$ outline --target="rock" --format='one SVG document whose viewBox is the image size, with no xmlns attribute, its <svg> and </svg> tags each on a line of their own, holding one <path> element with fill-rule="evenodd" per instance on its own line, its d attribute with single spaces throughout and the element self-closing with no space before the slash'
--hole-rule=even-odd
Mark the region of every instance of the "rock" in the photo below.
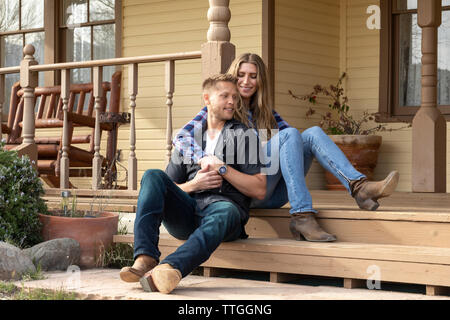
<svg viewBox="0 0 450 320">
<path fill-rule="evenodd" d="M 21 280 L 23 273 L 31 273 L 36 272 L 36 269 L 32 262 L 30 258 L 22 252 L 22 250 L 14 246 L 4 242 L 0 242 L 0 280 Z"/>
<path fill-rule="evenodd" d="M 78 264 L 80 257 L 80 245 L 76 240 L 68 238 L 60 238 L 43 242 L 30 248 L 23 250 L 24 253 L 32 260 L 36 267 L 40 264 L 41 270 L 44 271 L 52 271 L 59 270 L 66 271 L 69 266 Z"/>
</svg>

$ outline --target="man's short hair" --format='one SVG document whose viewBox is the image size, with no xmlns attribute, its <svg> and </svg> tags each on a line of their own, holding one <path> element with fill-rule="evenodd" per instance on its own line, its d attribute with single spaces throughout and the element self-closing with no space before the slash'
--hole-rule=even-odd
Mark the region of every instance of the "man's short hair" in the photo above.
<svg viewBox="0 0 450 320">
<path fill-rule="evenodd" d="M 212 88 L 216 88 L 217 83 L 222 82 L 228 82 L 232 83 L 236 85 L 237 83 L 237 78 L 234 76 L 230 74 L 218 74 L 205 79 L 202 85 L 202 89 L 203 91 L 208 90 Z"/>
</svg>

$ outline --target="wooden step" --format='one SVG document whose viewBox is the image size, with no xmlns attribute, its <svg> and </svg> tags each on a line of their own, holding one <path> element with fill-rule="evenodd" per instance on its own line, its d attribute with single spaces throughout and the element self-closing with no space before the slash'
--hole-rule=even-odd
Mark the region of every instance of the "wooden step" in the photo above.
<svg viewBox="0 0 450 320">
<path fill-rule="evenodd" d="M 413 246 L 336 242 L 332 243 L 318 243 L 285 239 L 250 238 L 244 240 L 222 243 L 209 259 L 201 266 L 209 268 L 220 268 L 259 271 L 284 274 L 294 274 L 335 277 L 346 279 L 347 285 L 351 287 L 352 282 L 361 284 L 361 280 L 394 282 L 426 285 L 429 294 L 441 292 L 441 287 L 446 288 L 450 287 L 450 249 L 419 246 Z M 159 248 L 162 254 L 161 259 L 174 251 L 184 242 L 176 239 L 167 234 L 160 234 Z M 134 235 L 115 235 L 114 242 L 122 242 L 133 243 Z"/>
</svg>

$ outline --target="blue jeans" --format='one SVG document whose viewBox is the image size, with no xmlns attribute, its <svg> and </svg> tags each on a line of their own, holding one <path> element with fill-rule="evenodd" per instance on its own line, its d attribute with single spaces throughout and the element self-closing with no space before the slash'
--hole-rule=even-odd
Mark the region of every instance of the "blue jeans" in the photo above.
<svg viewBox="0 0 450 320">
<path fill-rule="evenodd" d="M 267 190 L 265 199 L 261 200 L 252 199 L 251 208 L 280 208 L 289 201 L 291 206 L 290 213 L 305 212 L 318 212 L 312 208 L 312 199 L 305 182 L 305 177 L 312 163 L 314 156 L 322 167 L 332 173 L 346 188 L 351 193 L 349 182 L 353 180 L 357 180 L 366 177 L 353 167 L 344 154 L 320 127 L 316 126 L 308 129 L 301 133 L 295 128 L 286 128 L 270 139 L 264 149 L 264 155 L 271 156 L 271 152 L 279 152 L 279 168 L 275 174 L 267 175 Z"/>
<path fill-rule="evenodd" d="M 180 271 L 183 277 L 187 275 L 202 263 L 207 260 L 222 241 L 232 241 L 238 239 L 241 233 L 241 220 L 238 208 L 230 202 L 220 201 L 212 203 L 202 210 L 198 208 L 195 200 L 173 183 L 166 173 L 160 170 L 147 170 L 141 181 L 141 187 L 138 199 L 136 216 L 134 228 L 134 258 L 142 254 L 148 255 L 159 261 L 161 253 L 158 248 L 159 236 L 159 228 L 162 222 L 171 235 L 180 240 L 187 240 L 176 251 L 166 257 L 161 263 L 167 263 Z"/>
</svg>

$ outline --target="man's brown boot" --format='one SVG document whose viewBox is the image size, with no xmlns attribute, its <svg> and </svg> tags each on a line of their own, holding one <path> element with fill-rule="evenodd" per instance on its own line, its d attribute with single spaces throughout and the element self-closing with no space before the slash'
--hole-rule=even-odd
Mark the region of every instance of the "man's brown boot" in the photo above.
<svg viewBox="0 0 450 320">
<path fill-rule="evenodd" d="M 141 285 L 144 291 L 151 292 L 159 292 L 167 294 L 173 291 L 181 280 L 182 276 L 180 271 L 174 268 L 168 264 L 160 264 L 144 275 L 140 280 Z"/>
<path fill-rule="evenodd" d="M 308 241 L 321 242 L 329 242 L 337 240 L 335 236 L 327 233 L 320 227 L 315 218 L 314 213 L 310 212 L 304 213 L 294 213 L 291 217 L 290 226 L 290 230 L 296 240 L 302 240 L 302 237 Z"/>
<path fill-rule="evenodd" d="M 379 198 L 386 197 L 392 194 L 395 190 L 397 186 L 399 178 L 399 173 L 396 171 L 392 171 L 384 180 L 380 181 L 369 181 L 365 178 L 359 180 L 351 181 L 350 186 L 352 193 L 352 195 L 361 209 L 373 211 L 379 207 L 379 203 L 377 201 Z"/>
<path fill-rule="evenodd" d="M 125 267 L 121 269 L 120 273 L 120 277 L 123 281 L 128 282 L 138 282 L 140 278 L 144 276 L 146 272 L 147 272 L 154 268 L 159 263 L 155 259 L 149 256 L 145 255 L 139 255 L 136 259 L 132 267 Z"/>
</svg>

